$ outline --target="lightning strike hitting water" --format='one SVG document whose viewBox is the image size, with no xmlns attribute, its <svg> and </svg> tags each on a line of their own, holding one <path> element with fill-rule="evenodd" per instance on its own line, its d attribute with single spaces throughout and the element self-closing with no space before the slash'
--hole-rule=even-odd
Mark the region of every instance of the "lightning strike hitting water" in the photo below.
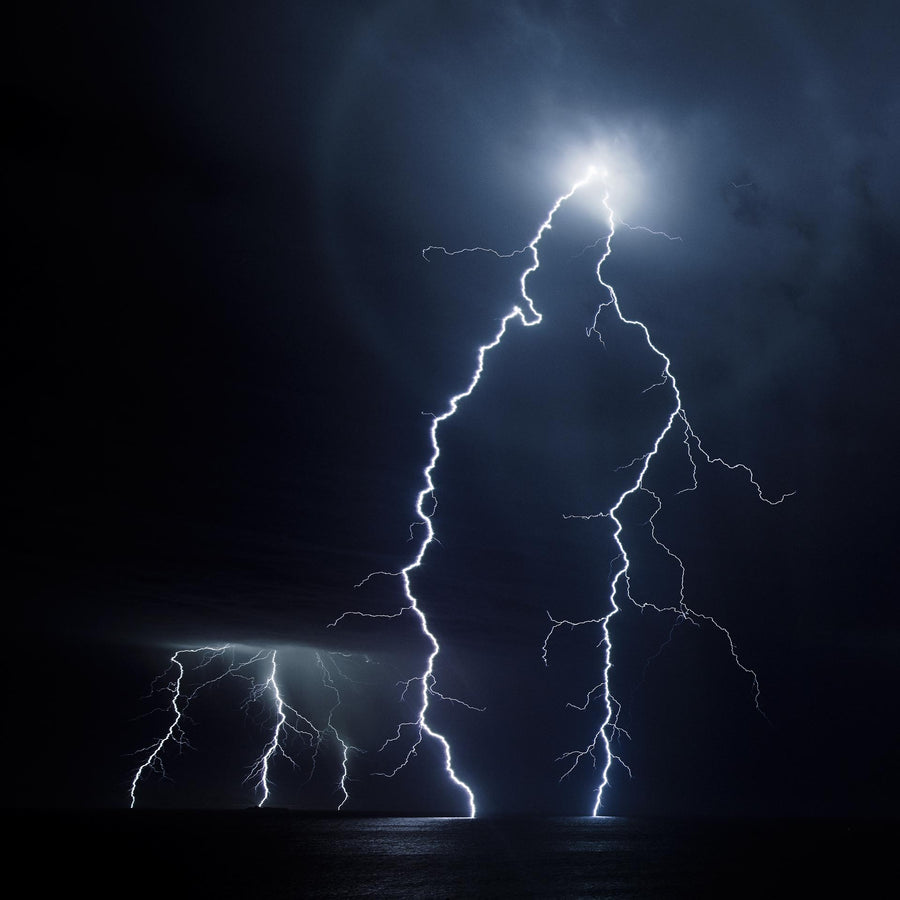
<svg viewBox="0 0 900 900">
<path fill-rule="evenodd" d="M 381 751 L 408 735 L 409 747 L 402 761 L 389 772 L 378 773 L 392 778 L 410 762 L 426 736 L 438 743 L 442 750 L 446 775 L 466 797 L 469 815 L 474 818 L 476 811 L 474 792 L 457 775 L 453 768 L 450 744 L 445 737 L 432 729 L 427 720 L 430 698 L 461 703 L 471 709 L 477 708 L 441 694 L 436 688 L 435 662 L 440 651 L 440 646 L 412 589 L 411 574 L 422 566 L 428 549 L 436 537 L 432 519 L 436 504 L 433 476 L 441 453 L 439 439 L 440 425 L 456 413 L 461 402 L 471 395 L 482 377 L 487 354 L 500 344 L 511 322 L 516 318 L 525 326 L 537 325 L 542 319 L 526 289 L 527 277 L 539 268 L 538 244 L 546 231 L 552 227 L 553 217 L 562 204 L 593 177 L 592 171 L 557 200 L 530 243 L 524 247 L 506 254 L 487 248 L 470 248 L 454 251 L 441 247 L 430 246 L 421 251 L 426 261 L 431 250 L 450 255 L 477 252 L 489 253 L 501 258 L 509 258 L 530 252 L 532 261 L 520 276 L 521 304 L 516 304 L 502 319 L 492 340 L 478 348 L 474 370 L 466 388 L 449 398 L 446 408 L 439 414 L 432 414 L 429 432 L 431 455 L 422 473 L 423 485 L 418 494 L 415 505 L 416 524 L 423 526 L 424 536 L 412 561 L 398 572 L 374 572 L 356 586 L 361 586 L 376 575 L 399 577 L 402 582 L 406 605 L 392 614 L 374 614 L 356 610 L 343 613 L 328 627 L 333 627 L 349 616 L 392 619 L 407 613 L 415 618 L 431 649 L 422 671 L 405 682 L 404 695 L 416 685 L 418 713 L 413 720 L 401 723 L 393 736 L 382 746 Z"/>
<path fill-rule="evenodd" d="M 270 799 L 273 763 L 280 758 L 293 770 L 301 771 L 303 767 L 289 746 L 299 744 L 311 755 L 305 783 L 313 778 L 323 742 L 331 737 L 340 749 L 340 777 L 336 786 L 341 798 L 337 808 L 341 809 L 348 799 L 347 785 L 350 750 L 358 750 L 343 739 L 334 724 L 334 714 L 340 704 L 340 695 L 321 652 L 314 655 L 323 686 L 333 697 L 325 726 L 320 728 L 286 701 L 278 682 L 277 650 L 257 650 L 238 662 L 234 645 L 227 644 L 176 651 L 170 659 L 169 669 L 154 682 L 152 692 L 171 695 L 165 709 L 171 713 L 170 724 L 162 736 L 154 743 L 137 751 L 135 755 L 147 754 L 133 776 L 130 789 L 130 806 L 135 807 L 138 787 L 144 776 L 152 772 L 163 778 L 168 778 L 163 758 L 170 752 L 180 753 L 192 747 L 185 730 L 189 706 L 200 695 L 226 679 L 235 678 L 248 682 L 248 693 L 240 708 L 247 714 L 258 704 L 267 703 L 271 710 L 271 732 L 259 756 L 252 764 L 244 781 L 251 784 L 261 807 Z M 205 675 L 217 660 L 225 665 L 217 674 Z M 261 679 L 257 670 L 265 663 L 268 669 Z M 186 660 L 194 658 L 196 662 L 186 667 Z M 196 673 L 200 676 L 189 682 L 191 675 Z"/>
<path fill-rule="evenodd" d="M 164 750 L 170 745 L 174 745 L 180 751 L 191 746 L 183 729 L 182 720 L 191 701 L 201 689 L 220 678 L 210 678 L 188 694 L 183 691 L 182 684 L 185 674 L 185 669 L 180 657 L 190 654 L 200 654 L 200 662 L 195 666 L 195 670 L 202 670 L 210 664 L 213 659 L 220 658 L 228 649 L 227 645 L 220 647 L 202 647 L 191 650 L 177 651 L 170 659 L 170 668 L 159 678 L 164 678 L 174 669 L 178 674 L 162 688 L 157 689 L 155 681 L 151 692 L 163 691 L 171 694 L 172 721 L 163 736 L 154 744 L 136 751 L 136 754 L 149 753 L 144 761 L 135 771 L 130 789 L 130 807 L 135 807 L 137 787 L 144 774 L 151 771 L 163 777 L 167 777 L 163 761 Z"/>
<path fill-rule="evenodd" d="M 613 744 L 620 736 L 629 737 L 618 723 L 621 706 L 610 690 L 613 649 L 609 623 L 619 610 L 620 585 L 624 584 L 624 595 L 636 608 L 675 615 L 675 624 L 682 621 L 697 625 L 707 623 L 724 635 L 735 665 L 751 679 L 755 707 L 762 713 L 759 702 L 760 690 L 757 674 L 740 660 L 731 632 L 714 618 L 689 607 L 685 600 L 685 567 L 681 559 L 657 537 L 655 520 L 663 505 L 659 495 L 645 486 L 645 477 L 677 420 L 683 424 L 683 441 L 692 472 L 692 484 L 678 493 L 695 490 L 698 486 L 695 450 L 710 464 L 719 464 L 732 471 L 740 470 L 746 474 L 761 500 L 770 505 L 780 504 L 790 493 L 775 499 L 766 498 L 751 469 L 741 463 L 733 464 L 708 454 L 689 423 L 669 357 L 654 344 L 647 326 L 643 322 L 624 316 L 613 286 L 603 280 L 601 269 L 611 253 L 616 221 L 607 193 L 602 200 L 609 224 L 601 257 L 596 266 L 596 277 L 608 298 L 601 302 L 586 332 L 588 337 L 594 335 L 602 342 L 600 319 L 605 310 L 611 310 L 620 324 L 640 328 L 648 348 L 659 358 L 661 365 L 660 380 L 644 390 L 670 385 L 673 402 L 667 418 L 648 449 L 619 470 L 635 468 L 635 477 L 610 508 L 600 513 L 563 517 L 582 519 L 607 518 L 613 523 L 613 539 L 618 551 L 610 578 L 609 611 L 598 617 L 579 621 L 557 620 L 548 612 L 551 625 L 543 643 L 542 654 L 544 663 L 548 664 L 549 642 L 560 627 L 599 626 L 601 635 L 599 646 L 602 654 L 601 681 L 588 692 L 583 705 L 569 704 L 573 709 L 586 710 L 596 697 L 600 699 L 603 712 L 600 726 L 586 747 L 563 754 L 558 761 L 568 761 L 569 766 L 560 779 L 567 777 L 586 757 L 594 768 L 600 766 L 600 782 L 596 790 L 592 816 L 598 815 L 612 762 L 618 762 L 631 775 L 631 770 L 613 750 Z M 648 521 L 652 542 L 677 564 L 680 573 L 678 603 L 665 606 L 638 600 L 632 595 L 629 574 L 631 563 L 626 546 L 623 523 L 619 516 L 627 502 L 639 493 L 651 497 L 655 508 Z M 665 233 L 621 222 L 627 229 L 640 230 L 672 240 L 680 240 Z M 598 763 L 597 754 L 602 751 L 603 759 Z"/>
</svg>

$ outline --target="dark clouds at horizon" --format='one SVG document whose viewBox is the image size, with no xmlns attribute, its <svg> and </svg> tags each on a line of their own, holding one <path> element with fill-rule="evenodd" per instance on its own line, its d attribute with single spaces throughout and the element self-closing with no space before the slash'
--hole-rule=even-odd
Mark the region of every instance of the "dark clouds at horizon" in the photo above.
<svg viewBox="0 0 900 900">
<path fill-rule="evenodd" d="M 9 349 L 17 458 L 8 499 L 16 560 L 11 590 L 17 685 L 44 645 L 50 658 L 16 702 L 23 723 L 40 719 L 35 694 L 56 711 L 49 742 L 30 757 L 12 804 L 113 805 L 124 802 L 132 748 L 149 739 L 133 721 L 148 683 L 174 647 L 216 641 L 360 651 L 403 673 L 409 637 L 402 629 L 324 626 L 345 609 L 396 603 L 396 585 L 352 586 L 372 570 L 394 570 L 409 560 L 407 532 L 427 446 L 426 420 L 468 376 L 473 353 L 514 301 L 518 266 L 479 258 L 420 258 L 423 245 L 522 247 L 598 141 L 636 180 L 622 188 L 622 219 L 681 236 L 679 243 L 621 229 L 605 277 L 670 357 L 693 425 L 712 454 L 750 464 L 768 491 L 798 495 L 772 512 L 741 481 L 702 471 L 702 490 L 670 520 L 688 562 L 688 603 L 720 614 L 760 677 L 770 726 L 753 711 L 745 680 L 726 664 L 717 636 L 684 628 L 636 689 L 667 624 L 622 614 L 618 694 L 629 706 L 633 781 L 619 775 L 609 798 L 615 812 L 891 812 L 896 795 L 897 728 L 890 715 L 899 648 L 893 598 L 896 408 L 898 133 L 897 21 L 890 4 L 858 3 L 852 15 L 799 3 L 507 3 L 475 4 L 164 4 L 140 12 L 103 4 L 16 16 L 17 56 L 7 70 L 16 132 L 5 177 L 13 200 Z M 438 482 L 440 538 L 420 587 L 422 605 L 451 639 L 441 659 L 446 690 L 499 711 L 489 720 L 442 711 L 461 763 L 497 808 L 518 805 L 526 784 L 537 807 L 583 812 L 584 783 L 558 787 L 554 755 L 583 742 L 585 725 L 566 713 L 568 667 L 540 666 L 546 609 L 563 618 L 602 599 L 609 562 L 608 535 L 562 522 L 562 512 L 595 512 L 656 415 L 636 415 L 625 399 L 644 376 L 626 335 L 585 359 L 579 331 L 598 302 L 595 286 L 570 257 L 603 230 L 575 205 L 547 240 L 548 268 L 533 290 L 547 327 L 512 327 L 484 382 L 452 426 Z M 668 594 L 676 583 L 663 574 L 646 588 Z M 516 764 L 498 748 L 514 734 Z M 421 786 L 398 786 L 397 806 Z M 55 787 L 43 777 L 52 765 L 63 771 Z"/>
</svg>

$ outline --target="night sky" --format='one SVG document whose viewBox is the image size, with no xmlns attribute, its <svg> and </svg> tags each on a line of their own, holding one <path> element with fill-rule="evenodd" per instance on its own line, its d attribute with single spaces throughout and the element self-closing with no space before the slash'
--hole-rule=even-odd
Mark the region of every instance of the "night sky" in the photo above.
<svg viewBox="0 0 900 900">
<path fill-rule="evenodd" d="M 320 720 L 327 706 L 314 658 L 325 653 L 343 695 L 339 726 L 365 753 L 351 755 L 351 810 L 464 811 L 430 742 L 394 782 L 370 775 L 399 760 L 375 751 L 408 714 L 396 683 L 420 672 L 428 650 L 412 619 L 331 621 L 348 609 L 391 614 L 405 603 L 398 579 L 363 577 L 410 563 L 420 535 L 409 530 L 427 456 L 429 418 L 469 381 L 476 354 L 517 300 L 523 257 L 421 255 L 427 245 L 515 250 L 529 244 L 553 203 L 592 163 L 609 166 L 610 203 L 619 219 L 682 239 L 619 227 L 603 276 L 670 359 L 690 422 L 711 455 L 750 465 L 768 496 L 797 492 L 775 508 L 760 502 L 744 475 L 700 464 L 695 493 L 683 447 L 672 436 L 649 485 L 664 499 L 656 534 L 685 561 L 687 604 L 728 626 L 744 662 L 760 676 L 762 716 L 720 633 L 628 606 L 613 620 L 613 687 L 630 740 L 616 746 L 634 776 L 614 767 L 603 808 L 611 814 L 894 815 L 898 795 L 897 428 L 900 212 L 900 23 L 894 3 L 729 2 L 311 2 L 25 5 L 14 14 L 4 81 L 7 115 L 6 448 L 8 545 L 5 806 L 125 807 L 138 750 L 165 732 L 147 692 L 175 649 L 230 642 L 249 652 L 277 647 L 289 700 Z M 413 585 L 438 641 L 438 689 L 486 712 L 434 701 L 432 723 L 452 742 L 455 764 L 486 812 L 589 813 L 598 776 L 585 766 L 562 783 L 559 755 L 589 743 L 602 711 L 578 712 L 602 665 L 596 628 L 555 634 L 545 668 L 540 651 L 550 620 L 603 616 L 614 549 L 609 520 L 564 520 L 610 507 L 664 419 L 672 393 L 650 390 L 661 368 L 636 331 L 605 320 L 602 343 L 584 334 L 603 295 L 584 249 L 607 234 L 598 190 L 582 192 L 560 210 L 528 289 L 545 321 L 531 329 L 513 321 L 474 393 L 442 432 L 434 543 Z M 231 681 L 197 702 L 190 749 L 170 763 L 171 782 L 148 776 L 138 805 L 240 807 L 256 802 L 244 778 L 260 746 L 270 708 L 241 709 L 247 685 Z M 635 527 L 632 592 L 660 606 L 678 602 L 678 567 L 648 540 L 646 496 L 623 517 Z M 334 808 L 335 757 L 325 748 L 315 776 L 275 769 L 274 806 Z"/>
</svg>

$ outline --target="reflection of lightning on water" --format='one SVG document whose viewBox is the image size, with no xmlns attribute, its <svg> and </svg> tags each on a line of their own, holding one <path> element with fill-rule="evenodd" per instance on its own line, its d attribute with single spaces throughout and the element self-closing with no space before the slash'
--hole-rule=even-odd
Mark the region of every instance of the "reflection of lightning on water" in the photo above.
<svg viewBox="0 0 900 900">
<path fill-rule="evenodd" d="M 169 726 L 158 740 L 135 753 L 144 759 L 134 773 L 130 788 L 130 806 L 135 807 L 139 784 L 150 772 L 166 779 L 165 756 L 192 748 L 185 729 L 191 703 L 215 685 L 228 679 L 240 679 L 248 683 L 247 695 L 241 706 L 246 713 L 258 704 L 268 704 L 271 714 L 270 736 L 244 780 L 252 785 L 260 808 L 269 800 L 272 781 L 272 768 L 276 760 L 283 760 L 292 770 L 301 771 L 300 751 L 305 751 L 309 757 L 306 783 L 313 778 L 322 744 L 330 738 L 339 748 L 341 773 L 336 788 L 342 797 L 337 808 L 341 809 L 348 799 L 347 787 L 349 752 L 357 749 L 343 740 L 334 723 L 334 714 L 340 704 L 340 695 L 322 653 L 316 652 L 315 656 L 323 687 L 333 697 L 324 726 L 320 728 L 286 701 L 278 681 L 277 650 L 258 650 L 239 660 L 235 646 L 227 644 L 220 646 L 208 646 L 176 651 L 170 659 L 170 667 L 154 681 L 153 694 L 169 694 L 169 700 L 163 710 L 170 714 Z"/>
</svg>

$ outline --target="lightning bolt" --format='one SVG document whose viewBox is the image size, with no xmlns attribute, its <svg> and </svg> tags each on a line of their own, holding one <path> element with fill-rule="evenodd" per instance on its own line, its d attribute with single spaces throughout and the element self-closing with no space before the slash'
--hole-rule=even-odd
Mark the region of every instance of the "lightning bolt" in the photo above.
<svg viewBox="0 0 900 900">
<path fill-rule="evenodd" d="M 152 772 L 166 779 L 165 757 L 170 753 L 193 749 L 186 732 L 189 706 L 199 695 L 225 679 L 236 678 L 248 682 L 248 694 L 240 706 L 247 714 L 255 705 L 264 704 L 271 710 L 271 732 L 260 754 L 252 764 L 244 781 L 251 784 L 254 792 L 259 796 L 258 807 L 263 807 L 270 797 L 273 766 L 276 760 L 283 760 L 295 771 L 302 771 L 301 761 L 288 748 L 298 742 L 310 753 L 309 771 L 304 782 L 309 783 L 315 772 L 321 746 L 330 737 L 340 749 L 340 776 L 336 789 L 342 796 L 337 808 L 341 809 L 348 800 L 349 753 L 358 749 L 344 740 L 334 724 L 334 714 L 340 703 L 340 695 L 321 652 L 316 651 L 315 658 L 323 686 L 334 698 L 328 711 L 326 724 L 321 728 L 286 701 L 278 681 L 277 650 L 258 650 L 239 661 L 233 644 L 179 650 L 172 655 L 168 669 L 153 682 L 151 694 L 169 694 L 169 701 L 162 710 L 170 713 L 170 724 L 159 739 L 134 753 L 144 759 L 133 774 L 129 792 L 131 808 L 135 807 L 139 783 Z M 220 672 L 204 677 L 214 662 L 224 660 L 227 664 Z M 257 670 L 262 664 L 268 668 L 261 679 Z M 199 679 L 188 684 L 186 680 L 192 674 L 196 677 L 199 672 Z"/>
<path fill-rule="evenodd" d="M 282 758 L 295 770 L 301 770 L 302 766 L 287 750 L 287 743 L 292 735 L 309 745 L 312 752 L 311 763 L 306 782 L 311 780 L 315 772 L 321 745 L 330 735 L 340 748 L 340 776 L 337 786 L 342 798 L 336 809 L 341 810 L 349 798 L 347 787 L 350 750 L 360 750 L 347 743 L 341 736 L 334 724 L 334 712 L 340 704 L 340 694 L 320 652 L 315 653 L 316 665 L 321 675 L 323 687 L 334 696 L 334 701 L 328 711 L 326 725 L 322 728 L 317 728 L 312 721 L 286 702 L 277 681 L 276 651 L 272 650 L 267 655 L 270 662 L 270 671 L 264 681 L 253 683 L 250 694 L 244 704 L 245 708 L 269 694 L 275 713 L 272 735 L 252 767 L 245 781 L 253 782 L 255 789 L 260 796 L 258 807 L 262 808 L 270 796 L 270 767 L 274 758 Z"/>
<path fill-rule="evenodd" d="M 189 691 L 183 685 L 186 673 L 183 657 L 197 656 L 199 661 L 191 671 L 204 671 L 216 660 L 221 658 L 231 649 L 229 644 L 217 647 L 206 646 L 192 649 L 176 651 L 170 659 L 170 664 L 166 671 L 155 680 L 151 688 L 151 695 L 158 692 L 170 694 L 170 700 L 167 706 L 171 709 L 172 719 L 164 734 L 154 743 L 136 751 L 134 755 L 147 754 L 134 773 L 129 791 L 131 808 L 135 807 L 137 786 L 145 775 L 152 772 L 163 778 L 168 778 L 164 763 L 164 756 L 168 746 L 174 746 L 179 752 L 185 749 L 193 749 L 187 737 L 183 724 L 190 703 L 201 691 L 231 674 L 231 666 L 222 674 L 206 679 Z M 162 687 L 158 687 L 158 682 L 170 676 L 174 672 L 174 676 Z"/>
<path fill-rule="evenodd" d="M 341 736 L 334 723 L 335 714 L 341 703 L 340 693 L 335 684 L 334 679 L 325 662 L 321 653 L 316 652 L 316 664 L 320 671 L 323 685 L 329 693 L 333 695 L 334 701 L 328 710 L 327 721 L 324 731 L 331 734 L 341 750 L 340 775 L 338 786 L 342 798 L 336 809 L 341 810 L 349 798 L 347 783 L 349 779 L 349 755 L 351 751 L 362 752 L 360 748 L 346 742 Z"/>
<path fill-rule="evenodd" d="M 663 505 L 661 497 L 645 485 L 646 477 L 663 444 L 679 423 L 692 473 L 692 483 L 685 491 L 697 489 L 697 455 L 711 464 L 744 473 L 762 501 L 772 506 L 780 504 L 790 493 L 774 499 L 766 496 L 750 468 L 741 463 L 732 464 L 711 455 L 704 448 L 687 417 L 670 358 L 654 343 L 647 325 L 624 314 L 613 286 L 603 279 L 601 269 L 611 253 L 617 223 L 606 189 L 602 201 L 608 224 L 606 235 L 590 246 L 603 246 L 595 275 L 605 295 L 585 333 L 603 342 L 600 323 L 605 312 L 611 311 L 620 324 L 639 329 L 649 350 L 660 360 L 660 379 L 644 391 L 668 387 L 673 400 L 667 417 L 647 450 L 622 468 L 634 470 L 634 478 L 610 508 L 598 513 L 564 518 L 604 518 L 610 520 L 618 553 L 612 564 L 609 581 L 608 612 L 579 622 L 549 616 L 551 625 L 542 645 L 542 659 L 549 666 L 549 643 L 558 629 L 591 626 L 600 628 L 601 680 L 587 692 L 583 704 L 569 703 L 570 707 L 584 711 L 598 700 L 602 709 L 600 726 L 586 747 L 566 752 L 558 760 L 569 764 L 561 780 L 587 759 L 601 771 L 591 815 L 597 816 L 613 762 L 619 763 L 630 775 L 631 770 L 613 748 L 614 742 L 629 735 L 618 723 L 622 707 L 609 688 L 613 656 L 611 625 L 622 595 L 639 609 L 648 609 L 676 617 L 667 645 L 678 622 L 710 626 L 723 635 L 735 665 L 751 679 L 755 707 L 761 712 L 759 678 L 741 659 L 730 631 L 713 617 L 688 606 L 685 597 L 686 570 L 682 559 L 657 535 L 656 518 Z M 524 247 L 506 254 L 488 247 L 471 247 L 454 250 L 432 245 L 421 251 L 426 261 L 434 251 L 449 256 L 467 253 L 483 253 L 506 259 L 530 253 L 531 262 L 519 276 L 521 301 L 502 320 L 492 340 L 478 349 L 474 371 L 465 389 L 451 397 L 443 413 L 433 416 L 430 430 L 431 456 L 422 473 L 423 483 L 415 505 L 417 524 L 424 526 L 424 536 L 412 561 L 398 572 L 379 572 L 372 575 L 386 575 L 402 579 L 407 605 L 393 614 L 372 614 L 352 610 L 331 623 L 336 626 L 346 615 L 391 619 L 407 613 L 415 616 L 432 649 L 422 673 L 406 684 L 417 683 L 419 692 L 418 716 L 414 721 L 401 724 L 387 744 L 400 740 L 406 728 L 415 735 L 406 758 L 387 775 L 394 775 L 408 763 L 425 734 L 437 738 L 444 748 L 447 774 L 469 797 L 471 815 L 476 812 L 472 791 L 459 781 L 452 769 L 449 745 L 445 738 L 435 734 L 426 722 L 430 697 L 437 696 L 434 671 L 440 647 L 411 588 L 410 575 L 423 565 L 429 545 L 436 539 L 432 519 L 436 506 L 433 476 L 440 457 L 439 429 L 442 423 L 454 415 L 480 382 L 488 353 L 500 343 L 514 318 L 529 328 L 543 320 L 527 290 L 527 280 L 540 266 L 538 247 L 561 205 L 598 175 L 592 166 L 585 176 L 555 201 L 533 239 Z M 677 603 L 662 605 L 632 596 L 629 572 L 631 564 L 621 512 L 638 493 L 650 498 L 655 506 L 648 522 L 652 542 L 676 563 L 680 576 Z M 681 237 L 618 220 L 623 227 L 676 241 Z"/>
<path fill-rule="evenodd" d="M 591 815 L 598 816 L 612 763 L 618 763 L 631 775 L 631 770 L 613 748 L 614 741 L 629 735 L 618 724 L 621 706 L 611 692 L 610 677 L 613 661 L 613 647 L 610 627 L 613 617 L 621 610 L 617 601 L 622 593 L 636 608 L 675 615 L 675 625 L 683 621 L 696 625 L 707 624 L 724 636 L 735 665 L 751 679 L 754 705 L 761 714 L 759 681 L 756 672 L 742 662 L 730 631 L 714 618 L 689 607 L 685 599 L 686 570 L 683 561 L 657 536 L 655 520 L 662 507 L 661 497 L 645 485 L 645 479 L 663 444 L 679 422 L 682 426 L 683 442 L 692 472 L 692 484 L 681 492 L 695 490 L 698 485 L 695 452 L 704 458 L 706 462 L 744 473 L 762 501 L 773 506 L 780 504 L 791 492 L 774 499 L 766 496 L 751 469 L 742 463 L 730 463 L 707 452 L 689 422 L 669 357 L 653 343 L 648 327 L 640 320 L 628 318 L 623 312 L 613 286 L 604 281 L 601 270 L 611 253 L 616 221 L 606 190 L 603 201 L 608 223 L 607 236 L 593 245 L 605 244 L 596 268 L 596 277 L 607 298 L 600 303 L 586 334 L 603 341 L 599 322 L 605 311 L 610 309 L 620 324 L 640 329 L 649 350 L 660 360 L 660 380 L 644 390 L 669 386 L 673 402 L 667 418 L 648 449 L 621 469 L 634 469 L 634 478 L 609 509 L 594 514 L 563 517 L 586 520 L 600 518 L 609 519 L 613 525 L 613 537 L 618 553 L 613 562 L 607 612 L 595 618 L 576 621 L 555 618 L 548 612 L 551 625 L 542 645 L 542 657 L 545 665 L 549 664 L 549 643 L 559 628 L 600 627 L 601 679 L 587 694 L 583 705 L 568 703 L 570 707 L 584 711 L 598 698 L 601 705 L 601 724 L 586 747 L 562 754 L 557 760 L 570 764 L 559 780 L 565 779 L 582 761 L 588 759 L 593 767 L 600 766 L 600 778 Z M 638 493 L 650 497 L 655 507 L 648 521 L 652 541 L 677 564 L 680 575 L 678 602 L 669 606 L 638 600 L 632 595 L 629 574 L 631 566 L 621 511 Z M 640 230 L 672 240 L 681 239 L 641 226 L 633 226 L 619 220 L 627 229 Z"/>
<path fill-rule="evenodd" d="M 459 778 L 453 768 L 450 744 L 445 737 L 434 730 L 428 722 L 430 699 L 451 700 L 472 709 L 478 708 L 441 694 L 436 687 L 435 668 L 440 646 L 412 589 L 411 575 L 423 565 L 429 547 L 436 539 L 433 517 L 436 506 L 434 475 L 441 453 L 439 438 L 441 425 L 456 414 L 462 402 L 471 395 L 481 380 L 488 354 L 501 343 L 510 323 L 517 319 L 527 328 L 543 321 L 526 289 L 527 278 L 540 267 L 538 245 L 545 232 L 551 228 L 553 217 L 564 202 L 593 177 L 592 171 L 555 202 L 533 238 L 525 247 L 504 254 L 490 248 L 477 247 L 451 250 L 438 246 L 428 246 L 421 253 L 427 262 L 432 251 L 451 256 L 466 253 L 487 253 L 504 259 L 530 253 L 531 263 L 522 273 L 519 280 L 521 300 L 502 319 L 492 339 L 478 348 L 474 369 L 464 389 L 450 397 L 443 412 L 431 415 L 429 434 L 431 454 L 422 472 L 422 485 L 415 502 L 415 525 L 422 525 L 423 533 L 413 560 L 397 572 L 373 572 L 359 583 L 358 588 L 377 575 L 401 579 L 406 604 L 394 613 L 378 614 L 355 610 L 344 612 L 328 626 L 335 627 L 348 617 L 393 619 L 405 615 L 413 616 L 431 647 L 422 671 L 404 683 L 404 695 L 412 690 L 416 698 L 417 715 L 412 720 L 400 723 L 394 735 L 383 744 L 381 751 L 409 736 L 408 749 L 400 763 L 389 772 L 377 773 L 390 778 L 402 770 L 415 756 L 418 748 L 427 736 L 441 746 L 446 776 L 465 796 L 470 817 L 476 814 L 475 796 L 471 788 Z"/>
</svg>

